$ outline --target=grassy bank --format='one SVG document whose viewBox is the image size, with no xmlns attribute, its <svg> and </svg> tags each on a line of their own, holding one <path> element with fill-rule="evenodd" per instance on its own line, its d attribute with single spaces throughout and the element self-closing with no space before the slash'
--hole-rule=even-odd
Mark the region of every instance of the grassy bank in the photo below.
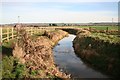
<svg viewBox="0 0 120 80">
<path fill-rule="evenodd" d="M 21 33 L 20 38 L 17 42 L 18 43 L 14 45 L 14 49 L 12 51 L 12 55 L 5 55 L 2 60 L 2 68 L 3 66 L 2 73 L 2 77 L 5 78 L 51 78 L 49 79 L 69 78 L 67 77 L 69 76 L 64 73 L 59 71 L 59 68 L 56 67 L 54 63 L 52 50 L 52 46 L 59 40 L 63 38 L 63 37 L 67 35 L 67 33 L 63 31 L 59 30 L 57 31 L 48 32 L 43 36 L 35 35 L 31 37 L 32 36 L 29 36 L 24 32 Z M 11 44 L 11 43 L 6 44 L 5 42 L 4 46 L 8 46 L 9 49 Z"/>
<path fill-rule="evenodd" d="M 77 55 L 81 57 L 85 62 L 89 63 L 89 64 L 102 72 L 107 74 L 110 75 L 115 78 L 119 78 L 120 72 L 120 68 L 119 70 L 120 64 L 120 49 L 119 51 L 120 47 L 120 37 L 117 36 L 119 35 L 112 35 L 108 34 L 110 35 L 103 33 L 92 33 L 87 35 L 87 34 L 81 32 L 81 33 L 78 34 L 76 38 L 75 38 L 73 42 L 75 51 Z"/>
</svg>

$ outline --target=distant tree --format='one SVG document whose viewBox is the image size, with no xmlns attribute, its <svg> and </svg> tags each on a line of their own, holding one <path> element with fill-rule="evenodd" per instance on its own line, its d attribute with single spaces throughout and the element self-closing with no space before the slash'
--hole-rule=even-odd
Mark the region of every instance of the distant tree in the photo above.
<svg viewBox="0 0 120 80">
<path fill-rule="evenodd" d="M 52 26 L 57 26 L 57 24 L 52 24 Z"/>
<path fill-rule="evenodd" d="M 33 25 L 28 26 L 31 27 L 33 27 Z"/>
<path fill-rule="evenodd" d="M 50 23 L 49 26 L 52 26 Z"/>
<path fill-rule="evenodd" d="M 35 26 L 33 27 L 37 27 L 39 26 Z"/>
</svg>

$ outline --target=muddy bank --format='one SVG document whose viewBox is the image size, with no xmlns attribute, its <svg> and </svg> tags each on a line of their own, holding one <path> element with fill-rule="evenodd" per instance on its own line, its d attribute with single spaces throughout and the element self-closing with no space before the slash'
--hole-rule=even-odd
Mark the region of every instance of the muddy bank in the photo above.
<svg viewBox="0 0 120 80">
<path fill-rule="evenodd" d="M 19 62 L 17 63 L 24 64 L 26 67 L 26 74 L 23 74 L 23 78 L 69 78 L 70 76 L 65 74 L 65 73 L 59 71 L 59 68 L 55 66 L 53 58 L 52 48 L 54 44 L 58 42 L 56 41 L 58 41 L 63 38 L 63 37 L 68 35 L 68 33 L 61 30 L 49 32 L 45 32 L 44 35 L 45 36 L 39 36 L 34 39 L 32 39 L 24 30 L 20 32 L 20 40 L 19 38 L 18 43 L 15 44 L 15 47 L 13 51 L 13 56 L 18 59 L 19 59 Z"/>
<path fill-rule="evenodd" d="M 88 31 L 84 30 L 85 31 L 80 31 L 77 33 L 77 37 L 74 39 L 73 43 L 74 49 L 77 55 L 81 57 L 83 60 L 84 61 L 90 64 L 90 65 L 98 70 L 99 70 L 104 73 L 110 75 L 110 77 L 117 78 L 119 78 L 120 72 L 120 68 L 119 70 L 120 64 L 120 49 L 119 51 L 120 47 L 120 43 L 113 43 L 116 41 L 111 42 L 111 43 L 108 41 L 103 40 L 98 37 L 93 37 L 89 35 L 93 35 Z M 102 36 L 105 37 L 105 36 L 106 35 Z"/>
</svg>

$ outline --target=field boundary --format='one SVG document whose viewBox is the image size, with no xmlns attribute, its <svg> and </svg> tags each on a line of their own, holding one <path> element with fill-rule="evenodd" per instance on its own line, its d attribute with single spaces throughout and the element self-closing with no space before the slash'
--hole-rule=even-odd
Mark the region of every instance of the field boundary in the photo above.
<svg viewBox="0 0 120 80">
<path fill-rule="evenodd" d="M 15 39 L 17 36 L 17 30 L 13 27 L 0 27 L 0 41 L 1 43 L 5 41 L 9 42 L 10 39 Z M 43 28 L 35 27 L 24 27 L 24 28 L 27 32 L 27 33 L 31 35 L 40 33 L 41 32 L 46 30 L 46 31 L 50 30 L 54 30 L 54 28 L 48 29 L 50 28 L 45 28 L 41 27 Z"/>
<path fill-rule="evenodd" d="M 58 27 L 54 26 L 56 27 L 52 26 L 50 27 L 24 27 L 24 28 L 28 33 L 29 34 L 31 35 L 39 33 L 43 31 L 53 30 L 60 29 L 80 29 L 81 28 L 86 29 L 90 31 L 98 31 L 107 32 L 112 31 L 108 28 L 110 27 L 104 27 L 104 29 L 100 30 L 98 29 L 96 29 L 101 27 L 96 27 L 95 29 L 95 25 L 94 27 L 89 26 L 85 27 L 79 27 L 79 28 L 75 26 L 71 27 L 65 26 L 59 27 L 61 26 Z M 9 27 L 0 27 L 0 41 L 1 43 L 5 41 L 9 42 L 10 39 L 13 39 L 17 37 L 17 30 L 15 30 L 15 28 L 11 26 L 7 26 Z"/>
</svg>

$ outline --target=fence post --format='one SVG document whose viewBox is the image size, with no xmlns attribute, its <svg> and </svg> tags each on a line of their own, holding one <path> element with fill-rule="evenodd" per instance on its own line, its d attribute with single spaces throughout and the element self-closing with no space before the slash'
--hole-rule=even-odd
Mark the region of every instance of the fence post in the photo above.
<svg viewBox="0 0 120 80">
<path fill-rule="evenodd" d="M 36 35 L 37 30 L 35 26 L 35 30 L 34 31 Z"/>
<path fill-rule="evenodd" d="M 32 36 L 34 34 L 34 30 L 32 26 Z"/>
<path fill-rule="evenodd" d="M 34 32 L 35 28 L 33 27 L 32 26 L 33 34 L 34 36 L 34 34 L 35 30 Z"/>
<path fill-rule="evenodd" d="M 7 26 L 7 41 L 9 41 L 9 28 Z"/>
<path fill-rule="evenodd" d="M 13 32 L 14 34 L 13 28 L 12 26 L 12 40 L 14 37 Z"/>
<path fill-rule="evenodd" d="M 106 32 L 108 32 L 108 27 L 106 27 Z"/>
<path fill-rule="evenodd" d="M 38 28 L 38 35 L 40 32 L 40 28 Z"/>
<path fill-rule="evenodd" d="M 34 29 L 34 34 L 36 34 L 36 26 Z"/>
<path fill-rule="evenodd" d="M 32 36 L 32 26 L 30 29 L 31 34 Z"/>
<path fill-rule="evenodd" d="M 37 26 L 37 35 L 39 32 L 39 28 Z"/>
<path fill-rule="evenodd" d="M 2 27 L 0 27 L 0 41 L 2 44 Z"/>
<path fill-rule="evenodd" d="M 32 36 L 34 33 L 34 28 L 32 26 Z"/>
<path fill-rule="evenodd" d="M 37 33 L 37 26 L 36 28 L 36 35 Z"/>
<path fill-rule="evenodd" d="M 35 26 L 35 35 L 37 32 L 37 28 Z"/>
<path fill-rule="evenodd" d="M 91 31 L 91 27 L 89 27 L 89 31 Z"/>
</svg>

